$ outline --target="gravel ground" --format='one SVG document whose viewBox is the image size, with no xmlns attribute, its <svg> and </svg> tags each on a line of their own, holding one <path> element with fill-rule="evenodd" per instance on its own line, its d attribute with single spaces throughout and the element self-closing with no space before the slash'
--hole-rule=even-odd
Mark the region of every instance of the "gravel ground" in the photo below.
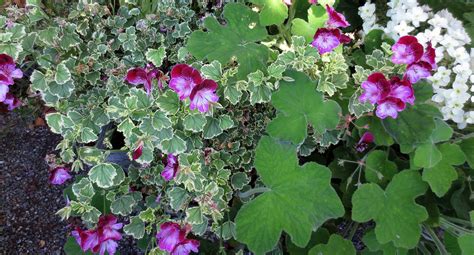
<svg viewBox="0 0 474 255">
<path fill-rule="evenodd" d="M 47 164 L 44 159 L 46 154 L 52 153 L 56 144 L 60 141 L 60 137 L 49 132 L 48 127 L 39 127 L 31 129 L 17 116 L 13 114 L 0 115 L 0 199 L 1 203 L 0 210 L 0 254 L 60 254 L 67 235 L 66 223 L 61 221 L 55 214 L 65 203 L 62 194 L 62 186 L 49 185 Z"/>
</svg>

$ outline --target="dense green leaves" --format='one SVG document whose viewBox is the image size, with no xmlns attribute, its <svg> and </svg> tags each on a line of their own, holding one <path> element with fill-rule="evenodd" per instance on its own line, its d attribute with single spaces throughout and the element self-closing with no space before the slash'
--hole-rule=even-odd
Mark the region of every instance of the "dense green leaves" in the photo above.
<svg viewBox="0 0 474 255">
<path fill-rule="evenodd" d="M 468 163 L 471 168 L 474 168 L 474 137 L 472 137 L 462 141 L 460 144 L 460 146 L 462 150 L 466 156 L 466 159 Z"/>
<path fill-rule="evenodd" d="M 315 33 L 318 28 L 324 27 L 325 22 L 328 18 L 328 15 L 324 7 L 320 5 L 312 5 L 308 10 L 307 21 L 299 18 L 295 18 L 292 22 L 292 26 L 291 31 L 293 35 L 299 35 L 305 37 L 306 42 L 311 42 Z"/>
<path fill-rule="evenodd" d="M 333 234 L 330 238 L 327 244 L 319 244 L 317 245 L 309 251 L 309 255 L 333 255 L 338 254 L 351 255 L 355 255 L 356 251 L 351 241 L 350 240 L 346 240 L 342 237 L 339 235 Z"/>
<path fill-rule="evenodd" d="M 425 208 L 415 203 L 414 199 L 426 192 L 427 186 L 421 179 L 421 176 L 415 171 L 405 170 L 394 176 L 392 180 L 388 185 L 385 191 L 380 188 L 377 184 L 364 184 L 357 189 L 352 198 L 353 207 L 352 216 L 353 220 L 360 222 L 365 222 L 372 219 L 376 222 L 375 232 L 377 239 L 380 244 L 385 244 L 391 242 L 397 247 L 408 248 L 412 248 L 416 246 L 421 234 L 421 223 L 429 217 Z"/>
<path fill-rule="evenodd" d="M 279 90 L 274 93 L 272 97 L 272 105 L 279 111 L 277 115 L 268 126 L 267 130 L 271 136 L 291 141 L 296 144 L 302 143 L 307 135 L 307 126 L 311 125 L 317 134 L 322 134 L 327 130 L 336 128 L 341 114 L 341 109 L 335 101 L 329 100 L 324 100 L 322 94 L 316 91 L 312 82 L 304 73 L 290 71 L 285 74 L 296 82 L 281 82 Z"/>
<path fill-rule="evenodd" d="M 188 41 L 187 47 L 190 53 L 198 59 L 217 60 L 221 63 L 228 63 L 235 57 L 239 65 L 237 76 L 240 79 L 244 79 L 250 73 L 256 70 L 264 70 L 266 67 L 266 62 L 268 58 L 268 49 L 263 45 L 255 43 L 265 39 L 267 35 L 265 28 L 260 25 L 258 15 L 243 4 L 230 3 L 225 6 L 223 15 L 227 21 L 226 25 L 220 25 L 216 18 L 212 17 L 207 17 L 203 23 L 208 32 L 198 31 L 193 32 Z"/>
<path fill-rule="evenodd" d="M 250 249 L 257 254 L 262 254 L 270 250 L 275 246 L 283 230 L 289 234 L 293 243 L 303 248 L 310 239 L 312 230 L 320 226 L 328 219 L 342 216 L 344 209 L 337 195 L 330 184 L 331 175 L 329 169 L 315 163 L 310 163 L 300 166 L 296 156 L 296 147 L 288 143 L 279 141 L 268 137 L 264 137 L 260 140 L 256 153 L 255 164 L 262 181 L 269 190 L 265 192 L 241 208 L 236 218 L 236 227 L 237 239 L 247 244 Z"/>
<path fill-rule="evenodd" d="M 262 7 L 260 14 L 260 21 L 261 25 L 266 26 L 275 24 L 276 25 L 282 24 L 288 16 L 288 7 L 283 1 L 279 0 L 251 0 L 251 2 L 257 5 Z"/>
</svg>

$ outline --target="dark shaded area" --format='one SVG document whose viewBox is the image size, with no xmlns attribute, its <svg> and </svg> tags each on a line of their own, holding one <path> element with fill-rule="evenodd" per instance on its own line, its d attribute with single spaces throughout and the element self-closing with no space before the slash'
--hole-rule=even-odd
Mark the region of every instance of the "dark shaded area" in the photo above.
<svg viewBox="0 0 474 255">
<path fill-rule="evenodd" d="M 2 115 L 0 117 L 0 239 L 0 254 L 60 254 L 67 235 L 66 223 L 61 221 L 55 214 L 65 203 L 62 193 L 63 186 L 53 186 L 48 183 L 48 168 L 44 159 L 46 155 L 53 152 L 56 144 L 60 141 L 60 137 L 50 132 L 47 127 L 39 127 L 31 129 L 17 116 L 13 114 Z"/>
</svg>

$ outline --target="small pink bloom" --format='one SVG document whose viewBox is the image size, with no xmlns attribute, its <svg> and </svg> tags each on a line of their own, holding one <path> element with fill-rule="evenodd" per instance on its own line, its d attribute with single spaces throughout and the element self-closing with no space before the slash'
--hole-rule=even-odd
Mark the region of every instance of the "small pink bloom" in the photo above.
<svg viewBox="0 0 474 255">
<path fill-rule="evenodd" d="M 136 160 L 142 156 L 144 143 L 142 142 L 144 141 L 140 141 L 135 149 L 132 154 L 132 159 L 135 160 Z"/>
<path fill-rule="evenodd" d="M 11 111 L 18 107 L 22 105 L 22 103 L 18 98 L 11 94 L 7 93 L 4 100 L 3 99 L 3 103 L 7 105 L 8 107 L 6 108 L 10 111 Z"/>
<path fill-rule="evenodd" d="M 364 133 L 359 141 L 356 145 L 355 147 L 358 152 L 362 152 L 366 150 L 370 144 L 374 142 L 374 137 L 372 133 L 367 131 L 367 132 Z"/>
<path fill-rule="evenodd" d="M 291 5 L 292 4 L 292 0 L 281 0 L 287 5 Z"/>
<path fill-rule="evenodd" d="M 101 242 L 107 240 L 111 239 L 116 240 L 120 240 L 121 238 L 121 234 L 117 231 L 121 229 L 122 229 L 123 225 L 122 223 L 117 223 L 117 218 L 113 215 L 111 214 L 100 217 L 99 220 L 97 230 L 98 230 Z"/>
<path fill-rule="evenodd" d="M 399 112 L 403 111 L 405 108 L 405 103 L 399 99 L 397 98 L 389 97 L 378 103 L 376 111 L 376 115 L 381 119 L 384 119 L 389 116 L 396 120 L 397 117 Z"/>
<path fill-rule="evenodd" d="M 396 76 L 395 76 L 390 79 L 391 90 L 389 96 L 390 97 L 394 97 L 399 99 L 403 102 L 405 103 L 409 103 L 413 105 L 415 100 L 414 91 L 411 83 L 407 80 L 400 80 L 400 78 Z"/>
<path fill-rule="evenodd" d="M 116 253 L 116 250 L 118 246 L 117 242 L 111 239 L 104 241 L 100 243 L 99 249 L 99 253 L 100 255 L 104 255 L 105 253 L 105 251 L 107 251 L 109 255 L 112 255 Z"/>
<path fill-rule="evenodd" d="M 427 78 L 431 76 L 431 70 L 432 66 L 428 63 L 423 61 L 419 61 L 419 62 L 409 65 L 406 70 L 404 77 L 404 79 L 406 79 L 413 84 L 414 84 L 420 80 L 420 79 Z"/>
<path fill-rule="evenodd" d="M 171 253 L 171 255 L 187 255 L 191 253 L 191 251 L 195 252 L 196 253 L 198 252 L 199 244 L 200 244 L 199 241 L 191 239 L 187 239 L 181 242 L 177 245 L 175 247 Z"/>
<path fill-rule="evenodd" d="M 311 4 L 316 4 L 319 2 L 316 0 L 309 0 L 307 1 Z"/>
<path fill-rule="evenodd" d="M 5 85 L 9 86 L 14 84 L 14 78 L 22 78 L 23 74 L 21 70 L 17 68 L 12 57 L 6 54 L 0 54 L 0 85 Z"/>
<path fill-rule="evenodd" d="M 326 5 L 326 9 L 329 16 L 329 18 L 327 21 L 327 26 L 331 28 L 336 28 L 340 27 L 344 28 L 350 26 L 350 25 L 342 14 L 337 12 L 334 8 L 328 5 Z"/>
<path fill-rule="evenodd" d="M 102 215 L 99 219 L 96 229 L 85 230 L 85 231 L 79 228 L 71 232 L 72 236 L 75 237 L 76 241 L 84 252 L 89 250 L 94 253 L 98 253 L 102 255 L 107 251 L 109 255 L 114 255 L 118 246 L 117 241 L 121 239 L 121 234 L 117 231 L 122 228 L 123 224 L 121 223 L 117 223 L 117 218 L 113 215 Z"/>
<path fill-rule="evenodd" d="M 170 79 L 169 87 L 176 92 L 179 96 L 180 100 L 183 100 L 190 96 L 193 88 L 202 82 L 202 78 L 198 70 L 197 70 L 192 67 L 185 64 L 179 64 L 174 66 L 171 72 L 171 81 Z"/>
<path fill-rule="evenodd" d="M 215 103 L 220 99 L 215 93 L 218 86 L 216 82 L 212 80 L 206 79 L 201 83 L 193 88 L 190 95 L 190 101 L 191 99 L 190 108 L 191 110 L 195 110 L 196 108 L 201 112 L 208 112 L 210 104 Z"/>
<path fill-rule="evenodd" d="M 165 251 L 172 252 L 176 246 L 176 245 L 185 240 L 186 235 L 185 231 L 181 229 L 179 224 L 171 222 L 165 222 L 167 223 L 163 223 L 160 227 L 160 231 L 156 234 L 156 238 L 160 249 Z"/>
<path fill-rule="evenodd" d="M 64 167 L 57 167 L 50 172 L 49 181 L 52 184 L 56 185 L 60 185 L 73 177 L 69 174 L 69 169 Z"/>
<path fill-rule="evenodd" d="M 407 35 L 400 38 L 392 47 L 393 54 L 392 57 L 392 62 L 396 64 L 411 64 L 416 62 L 422 57 L 423 53 L 423 46 L 417 41 L 416 37 Z"/>
<path fill-rule="evenodd" d="M 95 247 L 99 245 L 99 237 L 97 231 L 93 230 L 86 230 L 86 231 L 79 229 L 81 228 L 76 228 L 76 230 L 71 232 L 72 236 L 75 237 L 76 241 L 84 252 L 88 251 L 86 250 L 91 250 Z"/>
<path fill-rule="evenodd" d="M 348 43 L 350 42 L 350 38 L 346 35 L 342 34 L 340 30 L 335 28 L 319 28 L 316 32 L 314 36 L 313 42 L 311 44 L 312 46 L 317 48 L 320 54 L 324 54 L 325 53 L 330 52 L 337 47 L 342 43 Z"/>
<path fill-rule="evenodd" d="M 175 178 L 179 170 L 179 165 L 178 158 L 172 154 L 169 154 L 167 157 L 167 164 L 164 169 L 161 173 L 161 175 L 166 181 L 170 181 L 171 179 Z"/>
<path fill-rule="evenodd" d="M 390 92 L 390 84 L 382 73 L 377 72 L 370 75 L 367 80 L 362 83 L 361 86 L 364 91 L 359 98 L 359 101 L 364 102 L 368 101 L 372 104 L 374 104 L 386 97 Z"/>
<path fill-rule="evenodd" d="M 144 85 L 144 87 L 148 95 L 152 94 L 153 86 L 153 80 L 156 79 L 158 80 L 158 85 L 162 88 L 161 82 L 159 78 L 161 77 L 162 73 L 161 71 L 156 68 L 151 64 L 148 64 L 146 68 L 136 67 L 138 68 L 129 69 L 125 78 L 125 80 L 129 83 L 133 85 Z"/>
<path fill-rule="evenodd" d="M 7 97 L 9 91 L 9 87 L 8 85 L 0 84 L 0 102 L 4 102 Z"/>
<path fill-rule="evenodd" d="M 429 42 L 425 50 L 425 51 L 420 60 L 422 61 L 430 64 L 432 70 L 437 69 L 436 56 L 435 49 L 432 47 L 431 42 Z"/>
</svg>

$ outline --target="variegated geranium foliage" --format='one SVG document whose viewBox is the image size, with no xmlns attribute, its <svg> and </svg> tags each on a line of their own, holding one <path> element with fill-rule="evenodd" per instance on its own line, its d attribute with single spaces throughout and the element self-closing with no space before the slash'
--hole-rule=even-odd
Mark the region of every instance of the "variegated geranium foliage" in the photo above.
<svg viewBox="0 0 474 255">
<path fill-rule="evenodd" d="M 352 254 L 361 253 L 401 254 L 434 253 L 471 254 L 474 232 L 471 224 L 474 141 L 471 134 L 462 133 L 443 120 L 439 110 L 430 100 L 433 93 L 425 79 L 431 68 L 430 48 L 419 48 L 415 38 L 406 38 L 396 43 L 378 30 L 360 39 L 353 14 L 358 8 L 349 1 L 291 1 L 273 0 L 229 1 L 212 5 L 205 1 L 189 4 L 184 1 L 120 1 L 119 5 L 79 2 L 53 14 L 37 1 L 27 1 L 27 8 L 8 7 L 0 18 L 0 51 L 14 59 L 30 82 L 30 97 L 39 97 L 50 109 L 45 117 L 50 130 L 64 137 L 58 146 L 60 164 L 51 171 L 50 182 L 58 186 L 66 182 L 67 205 L 57 213 L 62 219 L 79 218 L 83 223 L 75 226 L 65 246 L 66 253 L 88 252 L 113 254 L 119 249 L 117 241 L 126 236 L 137 239 L 138 245 L 150 254 L 250 254 Z M 14 81 L 5 64 L 0 69 L 0 85 Z"/>
</svg>

